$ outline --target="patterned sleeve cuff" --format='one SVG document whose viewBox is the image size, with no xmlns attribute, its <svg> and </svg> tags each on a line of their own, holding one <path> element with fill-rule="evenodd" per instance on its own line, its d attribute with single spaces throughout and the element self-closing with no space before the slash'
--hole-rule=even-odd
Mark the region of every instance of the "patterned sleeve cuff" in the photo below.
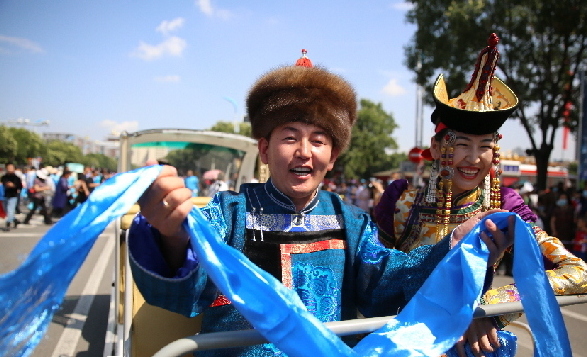
<svg viewBox="0 0 587 357">
<path fill-rule="evenodd" d="M 515 284 L 511 284 L 501 287 L 489 290 L 481 297 L 480 304 L 484 305 L 489 304 L 495 304 L 520 301 L 521 299 Z M 511 313 L 508 314 L 491 317 L 495 325 L 498 329 L 502 329 L 523 315 L 520 313 Z"/>
</svg>

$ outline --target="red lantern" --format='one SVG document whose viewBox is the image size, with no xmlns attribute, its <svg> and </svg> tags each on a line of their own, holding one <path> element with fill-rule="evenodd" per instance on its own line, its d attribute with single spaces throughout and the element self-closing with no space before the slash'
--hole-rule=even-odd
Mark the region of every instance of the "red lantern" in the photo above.
<svg viewBox="0 0 587 357">
<path fill-rule="evenodd" d="M 415 147 L 411 149 L 408 154 L 408 159 L 412 162 L 418 164 L 424 160 L 422 159 L 424 159 L 422 155 L 423 149 L 416 147 Z"/>
</svg>

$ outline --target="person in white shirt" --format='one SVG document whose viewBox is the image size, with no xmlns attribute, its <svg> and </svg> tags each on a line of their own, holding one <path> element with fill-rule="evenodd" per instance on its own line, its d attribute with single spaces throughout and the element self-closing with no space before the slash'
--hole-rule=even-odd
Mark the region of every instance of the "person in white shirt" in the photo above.
<svg viewBox="0 0 587 357">
<path fill-rule="evenodd" d="M 210 185 L 209 190 L 209 196 L 212 197 L 218 192 L 225 191 L 229 189 L 228 185 L 224 180 L 224 175 L 223 173 L 219 173 L 216 180 Z"/>
</svg>

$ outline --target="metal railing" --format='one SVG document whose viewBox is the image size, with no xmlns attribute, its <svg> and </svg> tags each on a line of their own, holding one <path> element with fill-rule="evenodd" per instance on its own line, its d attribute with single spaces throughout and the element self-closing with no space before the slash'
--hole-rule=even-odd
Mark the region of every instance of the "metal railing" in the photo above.
<svg viewBox="0 0 587 357">
<path fill-rule="evenodd" d="M 257 330 L 251 329 L 252 330 L 231 331 L 211 333 L 191 336 L 177 340 L 164 347 L 156 353 L 153 357 L 177 357 L 189 352 L 221 348 L 238 347 L 249 346 L 268 342 Z M 339 336 L 343 336 L 367 333 L 373 332 L 386 324 L 393 316 L 384 317 L 368 318 L 331 322 L 325 323 L 325 326 Z M 507 303 L 484 305 L 477 307 L 474 313 L 474 318 L 488 317 L 519 312 L 523 312 L 522 302 L 509 302 Z M 567 295 L 563 296 L 555 296 L 560 306 L 564 306 L 576 304 L 587 303 L 587 295 Z"/>
</svg>

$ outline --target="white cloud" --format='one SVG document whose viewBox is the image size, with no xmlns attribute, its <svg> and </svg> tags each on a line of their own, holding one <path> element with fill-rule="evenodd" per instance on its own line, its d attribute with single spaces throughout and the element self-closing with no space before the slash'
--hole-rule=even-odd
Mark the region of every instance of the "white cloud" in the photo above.
<svg viewBox="0 0 587 357">
<path fill-rule="evenodd" d="M 390 96 L 397 96 L 402 95 L 406 93 L 406 90 L 402 86 L 397 83 L 397 79 L 392 78 L 385 86 L 382 90 L 382 92 Z"/>
<path fill-rule="evenodd" d="M 169 75 L 165 76 L 161 76 L 155 77 L 155 81 L 158 82 L 165 82 L 176 83 L 181 81 L 181 77 L 178 75 Z"/>
<path fill-rule="evenodd" d="M 115 122 L 115 121 L 106 119 L 99 123 L 100 126 L 109 130 L 110 134 L 118 135 L 124 131 L 130 132 L 134 132 L 138 130 L 139 125 L 138 121 Z"/>
<path fill-rule="evenodd" d="M 152 45 L 145 43 L 141 41 L 137 49 L 133 53 L 133 55 L 145 60 L 153 60 L 161 57 L 166 55 L 173 56 L 181 56 L 183 52 L 187 45 L 185 40 L 181 38 L 173 36 L 168 38 L 164 41 L 156 45 Z"/>
<path fill-rule="evenodd" d="M 411 10 L 414 6 L 414 4 L 407 2 L 403 1 L 405 2 L 394 2 L 390 7 L 396 10 L 405 11 Z"/>
<path fill-rule="evenodd" d="M 202 12 L 208 16 L 212 16 L 213 15 L 213 11 L 212 6 L 210 0 L 196 0 L 196 4 Z"/>
<path fill-rule="evenodd" d="M 164 34 L 164 35 L 168 35 L 169 33 L 174 31 L 183 26 L 185 20 L 181 17 L 179 17 L 168 22 L 167 20 L 161 22 L 161 23 L 156 29 L 157 32 L 160 32 Z"/>
<path fill-rule="evenodd" d="M 217 9 L 212 7 L 211 0 L 196 0 L 195 2 L 201 12 L 210 17 L 215 16 L 227 21 L 229 19 L 233 16 L 229 10 L 221 9 Z"/>
<path fill-rule="evenodd" d="M 14 46 L 27 50 L 34 53 L 43 53 L 44 51 L 38 44 L 30 40 L 24 38 L 12 37 L 0 35 L 0 43 L 7 43 Z"/>
</svg>

